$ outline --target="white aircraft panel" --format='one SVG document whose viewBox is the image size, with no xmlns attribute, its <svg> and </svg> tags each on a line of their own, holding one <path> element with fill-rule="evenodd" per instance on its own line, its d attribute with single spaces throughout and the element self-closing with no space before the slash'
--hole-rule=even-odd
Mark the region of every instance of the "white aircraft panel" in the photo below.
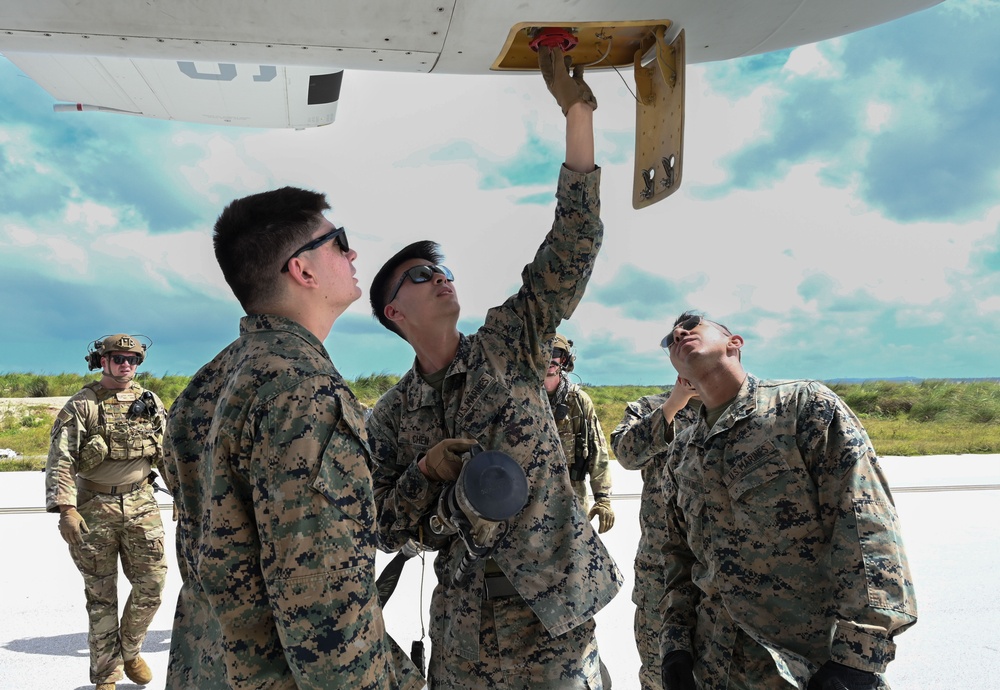
<svg viewBox="0 0 1000 690">
<path fill-rule="evenodd" d="M 16 54 L 6 56 L 57 99 L 72 104 L 82 104 L 85 109 L 108 109 L 164 119 L 255 127 L 309 127 L 329 124 L 335 120 L 341 70 L 267 65 L 168 60 L 80 57 L 60 55 Z"/>
</svg>

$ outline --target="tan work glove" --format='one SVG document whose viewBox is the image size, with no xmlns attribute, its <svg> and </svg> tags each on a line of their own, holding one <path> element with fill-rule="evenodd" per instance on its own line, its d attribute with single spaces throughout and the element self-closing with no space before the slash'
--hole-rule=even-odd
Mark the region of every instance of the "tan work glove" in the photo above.
<svg viewBox="0 0 1000 690">
<path fill-rule="evenodd" d="M 597 101 L 589 86 L 583 80 L 584 66 L 576 65 L 571 78 L 569 71 L 573 58 L 564 55 L 561 49 L 554 49 L 541 45 L 538 50 L 539 66 L 547 87 L 554 97 L 565 115 L 574 103 L 583 102 L 596 111 Z"/>
<path fill-rule="evenodd" d="M 595 502 L 588 514 L 588 521 L 592 520 L 595 516 L 599 516 L 599 525 L 598 530 L 601 535 L 613 527 L 615 516 L 609 498 L 601 498 Z"/>
<path fill-rule="evenodd" d="M 61 536 L 68 545 L 80 545 L 83 541 L 83 534 L 90 533 L 85 521 L 75 508 L 71 507 L 61 512 L 58 525 Z"/>
<path fill-rule="evenodd" d="M 478 442 L 470 439 L 445 439 L 429 449 L 418 464 L 422 472 L 430 479 L 436 481 L 453 481 L 457 480 L 464 462 L 460 455 L 469 451 Z"/>
</svg>

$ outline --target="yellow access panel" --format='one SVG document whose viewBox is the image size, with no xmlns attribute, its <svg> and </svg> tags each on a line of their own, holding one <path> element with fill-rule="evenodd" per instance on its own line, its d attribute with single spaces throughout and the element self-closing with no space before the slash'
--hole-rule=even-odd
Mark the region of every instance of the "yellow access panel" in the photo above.
<svg viewBox="0 0 1000 690">
<path fill-rule="evenodd" d="M 669 45 L 664 37 L 672 22 L 666 20 L 607 23 L 592 22 L 558 27 L 548 27 L 530 23 L 519 23 L 512 27 L 501 51 L 491 67 L 495 70 L 525 71 L 538 69 L 537 55 L 533 43 L 547 41 L 546 45 L 557 45 L 573 58 L 573 63 L 591 69 L 633 66 L 636 87 L 636 138 L 632 205 L 639 210 L 667 197 L 678 189 L 682 179 L 685 61 L 684 34 L 681 30 Z"/>
</svg>

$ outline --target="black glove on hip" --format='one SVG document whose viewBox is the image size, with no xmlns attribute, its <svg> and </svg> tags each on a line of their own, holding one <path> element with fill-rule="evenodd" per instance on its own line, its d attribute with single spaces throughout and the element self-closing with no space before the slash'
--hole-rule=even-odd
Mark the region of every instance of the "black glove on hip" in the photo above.
<svg viewBox="0 0 1000 690">
<path fill-rule="evenodd" d="M 676 650 L 669 653 L 663 658 L 661 670 L 661 679 L 664 690 L 696 690 L 693 673 L 693 658 L 690 652 L 680 650 Z"/>
<path fill-rule="evenodd" d="M 810 680 L 806 690 L 875 690 L 878 685 L 878 676 L 873 673 L 852 668 L 830 660 L 823 664 Z"/>
</svg>

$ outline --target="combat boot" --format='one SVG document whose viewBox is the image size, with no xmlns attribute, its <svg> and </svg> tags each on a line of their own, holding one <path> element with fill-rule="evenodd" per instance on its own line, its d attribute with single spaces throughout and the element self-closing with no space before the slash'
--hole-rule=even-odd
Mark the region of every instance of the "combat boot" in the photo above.
<svg viewBox="0 0 1000 690">
<path fill-rule="evenodd" d="M 117 683 L 111 682 L 107 683 L 101 683 L 96 685 L 96 690 L 115 690 L 116 684 Z"/>
<path fill-rule="evenodd" d="M 128 678 L 134 682 L 141 685 L 145 685 L 151 682 L 153 675 L 150 668 L 140 655 L 132 659 L 124 662 L 124 671 Z"/>
</svg>

